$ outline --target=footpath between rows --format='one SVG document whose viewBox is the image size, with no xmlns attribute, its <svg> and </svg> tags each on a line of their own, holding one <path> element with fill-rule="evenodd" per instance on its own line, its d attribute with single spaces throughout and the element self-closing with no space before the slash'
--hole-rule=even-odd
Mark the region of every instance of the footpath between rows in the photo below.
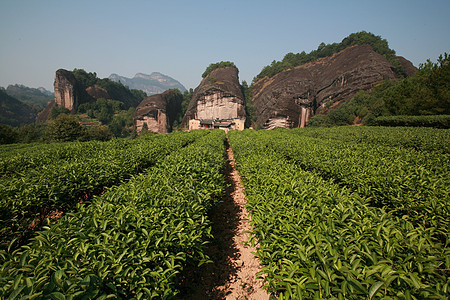
<svg viewBox="0 0 450 300">
<path fill-rule="evenodd" d="M 182 287 L 182 299 L 245 299 L 262 300 L 269 299 L 269 294 L 262 288 L 264 280 L 256 275 L 261 269 L 261 265 L 255 256 L 256 248 L 247 243 L 250 237 L 251 226 L 249 213 L 245 206 L 246 200 L 240 176 L 237 170 L 233 152 L 229 145 L 227 151 L 227 164 L 226 169 L 227 187 L 225 199 L 211 211 L 210 215 L 212 226 L 212 232 L 215 238 L 209 245 L 206 252 L 213 262 L 205 264 L 195 271 L 187 270 L 188 275 Z"/>
</svg>

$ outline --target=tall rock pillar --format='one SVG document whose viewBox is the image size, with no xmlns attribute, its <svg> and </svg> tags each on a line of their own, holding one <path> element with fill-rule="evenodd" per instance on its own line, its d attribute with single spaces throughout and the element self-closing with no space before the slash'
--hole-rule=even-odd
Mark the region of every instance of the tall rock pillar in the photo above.
<svg viewBox="0 0 450 300">
<path fill-rule="evenodd" d="M 76 110 L 78 105 L 78 100 L 76 88 L 76 81 L 75 77 L 72 72 L 62 69 L 56 71 L 54 84 L 55 102 L 56 106 L 62 107 L 66 108 L 72 112 Z"/>
</svg>

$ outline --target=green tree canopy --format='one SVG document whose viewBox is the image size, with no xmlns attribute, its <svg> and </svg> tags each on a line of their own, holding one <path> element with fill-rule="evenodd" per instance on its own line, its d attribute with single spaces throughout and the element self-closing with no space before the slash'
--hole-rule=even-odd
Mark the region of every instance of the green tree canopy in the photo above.
<svg viewBox="0 0 450 300">
<path fill-rule="evenodd" d="M 45 131 L 45 136 L 47 140 L 57 142 L 73 141 L 83 139 L 86 134 L 85 128 L 82 127 L 78 120 L 78 118 L 72 115 L 64 114 L 60 114 L 57 118 L 48 124 Z"/>
<path fill-rule="evenodd" d="M 70 112 L 70 110 L 63 106 L 56 106 L 52 108 L 50 112 L 50 120 L 54 120 L 55 119 L 61 114 L 69 114 Z"/>
<path fill-rule="evenodd" d="M 202 73 L 202 78 L 204 78 L 208 76 L 213 70 L 220 68 L 233 67 L 237 69 L 238 71 L 238 69 L 234 63 L 229 61 L 223 61 L 216 63 L 212 63 L 208 66 L 203 74 Z"/>
</svg>

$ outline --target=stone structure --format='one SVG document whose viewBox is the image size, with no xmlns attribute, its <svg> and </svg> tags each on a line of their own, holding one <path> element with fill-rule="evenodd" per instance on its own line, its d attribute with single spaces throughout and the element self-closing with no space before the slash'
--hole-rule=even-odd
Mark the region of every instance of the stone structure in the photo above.
<svg viewBox="0 0 450 300">
<path fill-rule="evenodd" d="M 246 116 L 243 97 L 238 77 L 238 70 L 232 67 L 214 69 L 210 74 L 203 79 L 199 86 L 195 89 L 194 93 L 183 120 L 182 125 L 190 129 L 207 128 L 211 128 L 234 129 L 243 130 Z"/>
<path fill-rule="evenodd" d="M 368 90 L 383 80 L 396 78 L 393 68 L 386 58 L 376 52 L 368 45 L 360 45 L 347 48 L 332 56 L 319 59 L 317 61 L 305 64 L 292 69 L 283 71 L 270 78 L 266 77 L 253 84 L 253 105 L 255 106 L 257 118 L 256 122 L 265 128 L 272 129 L 278 127 L 292 128 L 305 126 L 310 117 L 318 113 L 324 113 L 351 98 L 360 90 Z M 409 76 L 414 68 L 410 62 L 402 58 L 401 63 Z"/>
<path fill-rule="evenodd" d="M 56 71 L 54 84 L 55 102 L 56 106 L 62 107 L 66 108 L 72 112 L 76 111 L 78 104 L 78 97 L 76 89 L 76 81 L 75 77 L 72 72 L 62 69 Z"/>
<path fill-rule="evenodd" d="M 165 93 L 150 96 L 143 99 L 141 103 L 137 106 L 135 114 L 133 117 L 134 125 L 138 134 L 146 123 L 148 130 L 157 133 L 169 133 L 172 129 L 171 127 L 179 111 L 181 111 L 181 106 L 182 96 L 171 90 L 164 92 Z"/>
<path fill-rule="evenodd" d="M 232 119 L 193 119 L 189 120 L 188 128 L 191 130 L 196 129 L 221 129 L 226 131 L 231 130 L 244 130 L 245 123 L 245 119 L 236 118 Z"/>
</svg>

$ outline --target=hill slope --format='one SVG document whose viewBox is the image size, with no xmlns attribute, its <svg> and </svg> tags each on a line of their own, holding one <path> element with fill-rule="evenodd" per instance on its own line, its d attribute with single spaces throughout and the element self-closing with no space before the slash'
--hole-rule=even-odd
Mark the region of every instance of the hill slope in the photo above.
<svg viewBox="0 0 450 300">
<path fill-rule="evenodd" d="M 37 112 L 37 110 L 28 105 L 11 96 L 9 96 L 3 88 L 0 88 L 0 123 L 13 126 L 18 126 L 33 123 Z"/>
<path fill-rule="evenodd" d="M 41 109 L 45 107 L 48 103 L 50 101 L 54 100 L 54 94 L 48 91 L 43 88 L 33 88 L 27 87 L 23 85 L 15 84 L 17 85 L 9 85 L 6 89 L 6 93 L 11 96 L 37 109 Z"/>
<path fill-rule="evenodd" d="M 108 78 L 113 81 L 120 82 L 125 85 L 132 89 L 136 89 L 141 90 L 145 92 L 149 95 L 159 94 L 169 89 L 178 89 L 183 93 L 186 89 L 181 83 L 174 79 L 166 75 L 154 71 L 151 75 L 140 73 L 136 74 L 133 78 L 129 78 L 115 74 L 111 74 Z"/>
</svg>

